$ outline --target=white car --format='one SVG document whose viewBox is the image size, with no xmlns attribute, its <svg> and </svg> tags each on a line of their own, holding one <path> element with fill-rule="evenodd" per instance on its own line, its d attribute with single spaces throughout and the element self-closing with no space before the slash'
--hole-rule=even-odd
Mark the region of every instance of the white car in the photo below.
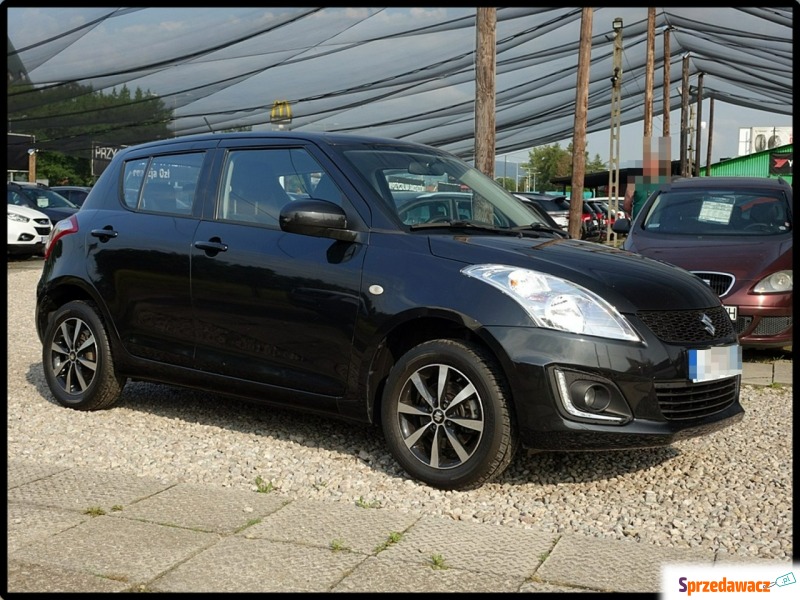
<svg viewBox="0 0 800 600">
<path fill-rule="evenodd" d="M 8 233 L 7 250 L 8 255 L 19 257 L 29 257 L 43 253 L 44 247 L 52 228 L 52 223 L 47 215 L 37 210 L 24 206 L 8 204 L 8 222 L 7 229 Z"/>
</svg>

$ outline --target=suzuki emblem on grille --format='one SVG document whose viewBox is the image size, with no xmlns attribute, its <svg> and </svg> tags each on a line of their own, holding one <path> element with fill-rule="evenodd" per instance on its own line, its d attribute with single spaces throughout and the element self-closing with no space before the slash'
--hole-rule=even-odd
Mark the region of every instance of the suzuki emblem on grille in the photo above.
<svg viewBox="0 0 800 600">
<path fill-rule="evenodd" d="M 715 328 L 711 319 L 708 315 L 704 313 L 700 319 L 704 326 L 706 330 L 709 334 L 713 336 L 715 332 Z"/>
</svg>

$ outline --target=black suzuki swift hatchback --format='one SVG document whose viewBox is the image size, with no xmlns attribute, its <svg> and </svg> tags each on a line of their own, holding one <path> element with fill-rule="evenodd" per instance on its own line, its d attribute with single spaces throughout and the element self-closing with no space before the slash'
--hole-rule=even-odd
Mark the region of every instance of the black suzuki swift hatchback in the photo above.
<svg viewBox="0 0 800 600">
<path fill-rule="evenodd" d="M 564 237 L 493 181 L 457 157 L 431 147 L 393 140 L 319 133 L 277 132 L 198 135 L 145 144 L 119 151 L 80 211 L 53 228 L 37 293 L 36 321 L 47 384 L 60 405 L 90 411 L 113 406 L 128 379 L 184 386 L 380 425 L 390 451 L 410 476 L 437 488 L 464 489 L 480 485 L 504 472 L 518 447 L 541 450 L 599 450 L 660 446 L 732 425 L 744 415 L 740 403 L 741 351 L 732 323 L 718 296 L 699 278 L 682 269 L 614 248 Z"/>
</svg>

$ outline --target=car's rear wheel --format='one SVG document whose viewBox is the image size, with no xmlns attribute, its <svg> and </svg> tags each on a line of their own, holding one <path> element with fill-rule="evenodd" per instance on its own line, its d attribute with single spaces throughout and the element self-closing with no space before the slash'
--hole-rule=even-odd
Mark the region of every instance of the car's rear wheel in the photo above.
<svg viewBox="0 0 800 600">
<path fill-rule="evenodd" d="M 121 394 L 125 379 L 116 375 L 106 328 L 95 307 L 85 301 L 74 301 L 66 304 L 56 311 L 49 323 L 44 336 L 43 349 L 43 365 L 46 381 L 53 395 L 61 405 L 78 410 L 96 410 L 109 407 L 115 403 Z"/>
<path fill-rule="evenodd" d="M 389 375 L 383 394 L 382 425 L 389 449 L 400 465 L 413 477 L 434 487 L 445 489 L 467 489 L 476 487 L 500 475 L 512 461 L 517 445 L 517 434 L 509 404 L 510 396 L 499 368 L 487 353 L 475 345 L 455 340 L 434 340 L 419 345 L 402 356 Z"/>
</svg>

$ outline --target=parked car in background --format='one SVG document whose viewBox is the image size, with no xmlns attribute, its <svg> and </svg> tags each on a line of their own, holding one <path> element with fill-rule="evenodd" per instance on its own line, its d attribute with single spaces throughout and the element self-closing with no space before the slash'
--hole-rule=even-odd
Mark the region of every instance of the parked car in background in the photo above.
<svg viewBox="0 0 800 600">
<path fill-rule="evenodd" d="M 46 214 L 28 207 L 8 204 L 7 209 L 7 254 L 20 258 L 27 258 L 37 255 L 43 254 L 44 248 L 52 228 L 51 221 Z"/>
<path fill-rule="evenodd" d="M 7 196 L 8 204 L 28 207 L 46 214 L 54 225 L 60 221 L 76 213 L 79 207 L 48 187 L 40 184 L 21 182 L 7 182 Z"/>
<path fill-rule="evenodd" d="M 37 291 L 35 317 L 45 380 L 55 401 L 76 410 L 104 410 L 119 400 L 128 379 L 178 385 L 380 426 L 389 451 L 409 476 L 439 489 L 469 489 L 502 475 L 519 448 L 565 451 L 604 450 L 661 446 L 723 428 L 740 420 L 741 348 L 718 295 L 685 270 L 611 247 L 562 236 L 489 177 L 457 157 L 436 148 L 400 140 L 320 132 L 278 131 L 199 134 L 129 147 L 118 151 L 79 212 L 53 226 Z M 176 195 L 196 184 L 197 194 Z"/>
<path fill-rule="evenodd" d="M 624 197 L 618 197 L 617 199 L 618 203 L 616 212 L 612 212 L 610 208 L 610 197 L 595 197 L 591 199 L 599 204 L 604 208 L 611 225 L 614 223 L 617 218 L 631 218 L 624 210 L 623 207 Z"/>
<path fill-rule="evenodd" d="M 591 199 L 587 199 L 586 202 L 594 212 L 601 228 L 601 230 L 605 231 L 609 221 L 607 212 L 605 208 L 598 202 Z"/>
<path fill-rule="evenodd" d="M 79 207 L 81 206 L 91 190 L 91 187 L 85 186 L 59 185 L 57 186 L 51 186 L 50 189 L 60 194 Z"/>
<path fill-rule="evenodd" d="M 551 216 L 563 229 L 568 230 L 569 224 L 570 201 L 567 197 L 529 192 L 515 192 L 514 195 L 524 202 L 536 204 L 548 212 Z M 581 216 L 581 239 L 589 241 L 599 241 L 601 237 L 600 223 L 594 210 L 584 201 Z"/>
<path fill-rule="evenodd" d="M 697 275 L 718 294 L 729 313 L 742 346 L 756 348 L 784 347 L 792 344 L 793 320 L 793 188 L 781 179 L 734 177 L 702 177 L 674 180 L 648 199 L 632 224 L 627 220 L 618 220 L 614 230 L 628 235 L 622 248 L 642 255 L 674 264 Z"/>
</svg>

